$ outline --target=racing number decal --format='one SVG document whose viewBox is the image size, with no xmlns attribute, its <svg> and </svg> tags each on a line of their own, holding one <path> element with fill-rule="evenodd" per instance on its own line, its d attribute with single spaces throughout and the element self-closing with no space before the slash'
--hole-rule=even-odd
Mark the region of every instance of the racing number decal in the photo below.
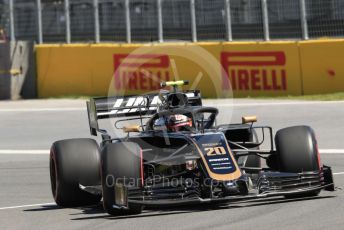
<svg viewBox="0 0 344 230">
<path fill-rule="evenodd" d="M 211 147 L 207 148 L 204 148 L 205 152 L 206 150 L 206 155 L 209 156 L 224 155 L 226 154 L 226 151 L 224 147 Z"/>
<path fill-rule="evenodd" d="M 235 159 L 231 152 L 230 148 L 225 137 L 223 133 L 213 133 L 209 134 L 205 134 L 195 135 L 191 136 L 191 139 L 198 151 L 202 159 L 202 161 L 210 178 L 221 181 L 228 181 L 238 179 L 242 175 L 240 169 L 237 164 Z"/>
</svg>

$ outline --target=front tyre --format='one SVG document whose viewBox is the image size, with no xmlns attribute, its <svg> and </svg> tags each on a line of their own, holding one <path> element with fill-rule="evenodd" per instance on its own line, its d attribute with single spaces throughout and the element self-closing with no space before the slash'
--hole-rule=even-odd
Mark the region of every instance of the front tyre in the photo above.
<svg viewBox="0 0 344 230">
<path fill-rule="evenodd" d="M 100 175 L 99 171 L 100 159 L 98 145 L 94 139 L 71 139 L 58 141 L 53 144 L 50 151 L 50 177 L 52 193 L 56 204 L 62 207 L 74 207 L 88 205 L 93 205 L 99 203 L 102 197 L 100 196 L 93 195 L 79 189 L 79 184 L 86 186 L 100 184 Z"/>
<path fill-rule="evenodd" d="M 141 149 L 138 144 L 131 142 L 118 142 L 105 145 L 104 149 L 102 150 L 101 165 L 101 176 L 103 195 L 103 205 L 106 212 L 112 215 L 127 215 L 140 214 L 142 211 L 142 206 L 138 205 L 130 205 L 129 203 L 128 209 L 121 209 L 115 200 L 115 187 L 116 183 L 123 183 L 123 185 L 127 187 L 142 188 L 142 174 L 143 170 L 142 161 L 142 154 Z"/>
<path fill-rule="evenodd" d="M 310 127 L 306 126 L 295 126 L 293 127 L 285 128 L 280 130 L 276 133 L 275 140 L 277 152 L 277 156 L 279 168 L 280 171 L 285 172 L 298 173 L 310 171 L 320 171 L 320 159 L 317 147 L 317 143 L 314 132 Z M 306 192 L 296 196 L 285 196 L 289 198 L 300 197 L 315 196 L 319 194 L 321 190 L 317 190 L 319 191 Z"/>
</svg>

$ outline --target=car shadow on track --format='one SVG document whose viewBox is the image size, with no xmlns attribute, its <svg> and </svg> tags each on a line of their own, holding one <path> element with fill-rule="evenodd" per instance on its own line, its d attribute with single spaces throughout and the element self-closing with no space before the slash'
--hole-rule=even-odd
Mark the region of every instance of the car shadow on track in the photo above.
<svg viewBox="0 0 344 230">
<path fill-rule="evenodd" d="M 73 209 L 81 211 L 80 212 L 68 215 L 75 216 L 86 215 L 83 217 L 78 217 L 70 219 L 72 220 L 80 220 L 101 219 L 118 220 L 122 219 L 139 218 L 143 218 L 160 216 L 181 214 L 190 213 L 210 211 L 217 210 L 227 209 L 246 208 L 250 207 L 271 205 L 278 204 L 294 202 L 298 202 L 310 200 L 319 200 L 331 198 L 336 196 L 320 196 L 316 197 L 298 198 L 293 199 L 279 198 L 268 198 L 257 200 L 243 201 L 226 204 L 204 204 L 194 205 L 191 207 L 185 206 L 170 208 L 155 208 L 145 209 L 141 214 L 137 215 L 116 216 L 112 216 L 106 213 L 103 209 L 101 204 L 93 206 L 88 206 L 84 207 L 74 208 Z M 62 209 L 56 205 L 45 205 L 38 208 L 22 210 L 25 212 L 48 211 Z"/>
<path fill-rule="evenodd" d="M 70 220 L 85 220 L 103 218 L 113 220 L 125 219 L 136 218 L 155 217 L 157 216 L 172 215 L 190 213 L 210 211 L 216 210 L 227 209 L 245 208 L 250 207 L 278 204 L 293 202 L 297 202 L 311 200 L 318 200 L 331 198 L 336 196 L 321 196 L 317 197 L 297 198 L 294 199 L 278 198 L 268 198 L 260 200 L 255 200 L 238 202 L 227 204 L 222 205 L 216 204 L 204 204 L 194 205 L 190 207 L 185 206 L 172 208 L 157 208 L 145 209 L 143 213 L 138 215 L 120 216 L 113 216 L 106 214 L 105 215 L 89 216 L 74 218 Z M 88 215 L 104 213 L 101 204 L 95 208 L 89 207 L 82 209 L 82 213 Z M 80 214 L 74 214 L 79 216 Z"/>
<path fill-rule="evenodd" d="M 228 208 L 239 208 L 250 207 L 261 206 L 277 204 L 288 203 L 301 201 L 314 200 L 319 200 L 331 198 L 336 197 L 332 195 L 330 196 L 313 197 L 295 198 L 289 198 L 291 199 L 283 198 L 268 198 L 261 200 L 255 200 L 245 201 L 233 203 L 228 206 Z"/>
<path fill-rule="evenodd" d="M 53 204 L 49 205 L 43 205 L 37 208 L 34 208 L 22 210 L 25 212 L 34 212 L 45 211 L 56 210 L 63 209 L 63 208 L 56 205 L 56 204 Z"/>
</svg>

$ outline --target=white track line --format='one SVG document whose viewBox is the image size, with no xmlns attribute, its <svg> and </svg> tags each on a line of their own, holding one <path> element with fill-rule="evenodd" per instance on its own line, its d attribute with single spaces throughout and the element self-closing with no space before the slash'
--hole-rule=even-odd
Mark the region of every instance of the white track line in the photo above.
<svg viewBox="0 0 344 230">
<path fill-rule="evenodd" d="M 211 105 L 217 107 L 241 107 L 260 106 L 280 106 L 287 105 L 285 106 L 294 105 L 321 105 L 336 104 L 340 104 L 344 103 L 344 101 L 305 101 L 285 102 L 256 102 L 240 103 L 236 103 L 234 98 L 234 102 L 232 103 L 222 103 L 218 102 L 210 103 L 204 102 L 205 105 Z"/>
<path fill-rule="evenodd" d="M 338 173 L 333 173 L 333 175 L 343 175 L 344 173 L 344 172 L 336 172 Z"/>
<path fill-rule="evenodd" d="M 45 155 L 50 153 L 50 150 L 20 150 L 6 149 L 8 150 L 5 149 L 1 150 L 0 149 L 0 154 L 7 154 L 9 155 L 14 154 L 12 155 L 16 154 L 20 154 L 37 155 Z"/>
<path fill-rule="evenodd" d="M 39 149 L 36 150 L 32 149 L 25 150 L 15 149 L 0 149 L 0 155 L 13 155 L 17 154 L 17 155 L 21 154 L 28 155 L 45 155 L 50 153 L 50 150 L 46 149 L 45 150 Z M 318 151 L 322 154 L 344 154 L 344 149 L 321 149 Z"/>
<path fill-rule="evenodd" d="M 319 152 L 322 154 L 344 154 L 344 149 L 319 149 Z"/>
<path fill-rule="evenodd" d="M 210 105 L 218 107 L 240 107 L 261 106 L 276 106 L 303 105 L 314 105 L 314 104 L 318 105 L 339 104 L 343 104 L 344 102 L 344 101 L 301 101 L 273 102 L 255 102 L 239 103 L 233 102 L 235 103 L 224 103 L 216 102 L 216 100 L 213 104 L 212 102 L 208 102 L 205 99 L 204 104 L 206 105 Z M 87 107 L 79 107 L 61 108 L 57 108 L 49 107 L 47 108 L 20 108 L 4 109 L 0 109 L 0 113 L 5 112 L 3 113 L 14 112 L 55 112 L 76 111 L 85 111 Z"/>
<path fill-rule="evenodd" d="M 72 108 L 33 108 L 9 109 L 0 109 L 0 112 L 5 112 L 3 113 L 12 112 L 57 112 L 74 111 L 86 111 L 86 107 L 76 107 Z"/>
<path fill-rule="evenodd" d="M 18 208 L 35 207 L 40 206 L 52 205 L 56 205 L 56 203 L 43 203 L 39 204 L 34 204 L 24 205 L 16 206 L 4 207 L 0 207 L 0 210 L 17 209 Z"/>
</svg>

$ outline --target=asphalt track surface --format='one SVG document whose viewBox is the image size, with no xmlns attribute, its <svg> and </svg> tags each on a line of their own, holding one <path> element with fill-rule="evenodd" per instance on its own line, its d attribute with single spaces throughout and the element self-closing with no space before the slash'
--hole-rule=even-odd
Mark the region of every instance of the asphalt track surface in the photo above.
<svg viewBox="0 0 344 230">
<path fill-rule="evenodd" d="M 218 207 L 202 205 L 185 208 L 145 210 L 142 214 L 135 216 L 123 216 L 115 217 L 107 215 L 100 206 L 63 209 L 56 206 L 53 202 L 50 189 L 47 151 L 54 140 L 77 137 L 89 137 L 86 112 L 84 108 L 84 100 L 48 100 L 41 101 L 0 102 L 0 217 L 1 229 L 145 229 L 285 229 L 344 229 L 344 192 L 340 189 L 334 192 L 322 192 L 318 198 L 291 200 L 273 198 L 257 201 L 234 203 Z M 306 102 L 259 100 L 236 100 L 233 107 L 229 101 L 205 101 L 209 105 L 218 105 L 221 112 L 219 123 L 228 122 L 231 112 L 233 111 L 232 122 L 239 122 L 242 115 L 258 115 L 259 120 L 258 125 L 271 125 L 275 131 L 284 127 L 303 124 L 312 126 L 317 133 L 320 149 L 323 149 L 322 162 L 333 167 L 336 186 L 340 187 L 344 186 L 344 135 L 342 131 L 344 120 L 344 102 Z"/>
</svg>

